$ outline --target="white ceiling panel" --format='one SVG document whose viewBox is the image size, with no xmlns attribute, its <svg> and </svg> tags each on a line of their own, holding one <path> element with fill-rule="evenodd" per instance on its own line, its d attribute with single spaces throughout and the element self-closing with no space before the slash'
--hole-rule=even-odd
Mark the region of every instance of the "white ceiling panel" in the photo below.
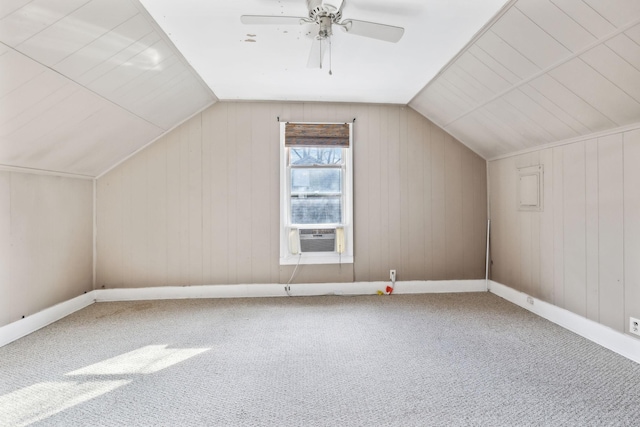
<svg viewBox="0 0 640 427">
<path fill-rule="evenodd" d="M 496 60 L 505 68 L 522 79 L 526 78 L 538 72 L 540 68 L 512 46 L 495 34 L 493 31 L 489 30 L 480 37 L 475 44 Z"/>
<path fill-rule="evenodd" d="M 0 69 L 2 72 L 0 75 L 0 99 L 29 81 L 39 74 L 43 73 L 43 69 L 38 64 L 19 54 L 12 50 L 6 50 L 0 57 Z"/>
<path fill-rule="evenodd" d="M 636 0 L 582 0 L 586 3 L 606 19 L 618 27 L 622 27 L 631 22 L 637 19 L 640 14 L 640 1 Z"/>
<path fill-rule="evenodd" d="M 625 32 L 625 34 L 635 42 L 639 44 L 640 44 L 640 24 L 634 26 Z"/>
<path fill-rule="evenodd" d="M 87 84 L 88 87 L 100 94 L 115 93 L 120 88 L 135 80 L 139 76 L 148 72 L 151 74 L 162 71 L 166 66 L 162 63 L 174 55 L 170 47 L 163 40 L 158 41 L 119 64 L 98 78 Z"/>
<path fill-rule="evenodd" d="M 636 68 L 630 63 L 605 45 L 600 45 L 582 54 L 579 59 L 581 59 L 636 101 L 640 103 L 640 70 Z M 640 58 L 635 59 L 640 61 Z"/>
<path fill-rule="evenodd" d="M 517 8 L 513 7 L 492 27 L 492 31 L 504 40 L 508 40 L 508 43 L 540 68 L 546 68 L 564 58 L 569 53 L 568 49 L 537 25 Z"/>
<path fill-rule="evenodd" d="M 636 43 L 625 34 L 621 34 L 607 41 L 606 46 L 610 48 L 626 61 L 640 71 L 640 44 Z"/>
<path fill-rule="evenodd" d="M 608 118 L 595 107 L 573 92 L 550 75 L 545 74 L 528 83 L 543 95 L 577 120 L 590 130 L 587 133 L 597 132 L 608 128 L 615 127 L 617 124 Z"/>
<path fill-rule="evenodd" d="M 640 115 L 640 104 L 605 77 L 580 59 L 574 59 L 552 70 L 549 74 L 592 106 L 596 107 L 600 112 L 619 126 L 637 122 Z"/>
<path fill-rule="evenodd" d="M 23 7 L 32 0 L 3 0 L 0 4 L 0 19 L 1 19 L 10 14 Z"/>
<path fill-rule="evenodd" d="M 498 98 L 482 108 L 492 115 L 506 126 L 512 126 L 523 138 L 523 139 L 532 145 L 545 141 L 553 140 L 553 135 L 537 123 L 528 115 L 519 109 L 519 108 L 503 98 Z"/>
<path fill-rule="evenodd" d="M 591 132 L 586 126 L 574 117 L 567 111 L 536 89 L 531 84 L 527 84 L 519 87 L 520 90 L 552 114 L 552 115 L 565 124 L 570 128 L 575 136 L 587 134 Z"/>
<path fill-rule="evenodd" d="M 143 38 L 153 33 L 153 29 L 144 17 L 140 15 L 136 15 L 102 36 L 93 41 L 55 65 L 55 69 L 67 76 L 71 78 L 77 78 L 88 72 L 103 63 L 114 63 L 116 60 L 115 56 Z"/>
<path fill-rule="evenodd" d="M 412 102 L 412 107 L 427 116 L 432 117 L 435 123 L 443 128 L 448 122 L 452 121 L 465 112 L 464 107 L 465 103 L 458 99 L 449 91 L 443 88 L 440 80 L 436 83 L 430 86 L 425 90 L 424 95 L 418 98 Z"/>
<path fill-rule="evenodd" d="M 538 26 L 546 32 L 565 47 L 573 52 L 577 52 L 586 46 L 596 41 L 596 37 L 590 33 L 573 19 L 556 6 L 549 0 L 520 0 L 516 7 Z"/>
<path fill-rule="evenodd" d="M 556 141 L 578 136 L 578 133 L 560 119 L 519 89 L 515 89 L 504 95 L 503 99 L 512 105 L 519 112 L 529 118 L 532 122 L 536 124 L 547 133 L 551 135 L 551 139 Z"/>
<path fill-rule="evenodd" d="M 477 79 L 475 75 L 466 71 L 456 63 L 446 70 L 442 77 L 471 98 L 475 103 L 479 103 L 490 98 L 494 94 L 491 90 L 485 86 Z"/>
<path fill-rule="evenodd" d="M 33 59 L 50 67 L 99 38 L 121 23 L 126 21 L 137 14 L 137 10 L 129 2 L 106 0 L 92 0 L 69 15 L 57 21 L 43 30 L 16 46 L 18 50 Z"/>
<path fill-rule="evenodd" d="M 22 7 L 13 10 L 13 11 L 0 20 L 0 41 L 14 47 L 37 34 L 91 0 L 35 0 L 24 4 Z"/>
<path fill-rule="evenodd" d="M 467 51 L 460 56 L 456 62 L 456 65 L 460 67 L 465 73 L 472 76 L 486 88 L 489 90 L 491 95 L 494 95 L 507 89 L 511 86 L 509 82 L 497 72 L 475 56 L 471 52 Z"/>
<path fill-rule="evenodd" d="M 558 8 L 562 10 L 576 22 L 597 38 L 603 37 L 609 34 L 615 30 L 615 26 L 590 6 L 581 0 L 551 0 Z"/>
<path fill-rule="evenodd" d="M 515 84 L 522 79 L 507 68 L 495 58 L 484 50 L 476 43 L 470 46 L 467 52 L 472 55 L 484 64 L 495 73 L 511 84 Z"/>
<path fill-rule="evenodd" d="M 70 82 L 55 73 L 47 72 L 39 69 L 39 73 L 32 78 L 10 91 L 0 98 L 0 129 L 6 130 L 6 124 L 22 114 L 36 114 L 37 109 L 36 105 L 44 100 L 57 98 L 53 94 L 59 91 L 66 86 L 70 85 Z"/>
<path fill-rule="evenodd" d="M 156 32 L 151 32 L 146 34 L 142 37 L 125 46 L 125 47 L 84 72 L 73 79 L 86 86 L 106 76 L 115 69 L 124 64 L 128 64 L 131 59 L 146 51 L 152 53 L 148 48 L 160 42 L 163 38 Z M 152 63 L 153 59 L 149 58 L 149 63 Z"/>
</svg>

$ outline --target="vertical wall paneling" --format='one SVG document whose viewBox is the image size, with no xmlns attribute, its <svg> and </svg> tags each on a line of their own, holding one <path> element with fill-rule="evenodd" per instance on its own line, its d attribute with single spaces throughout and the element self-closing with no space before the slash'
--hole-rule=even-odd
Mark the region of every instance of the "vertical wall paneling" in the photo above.
<svg viewBox="0 0 640 427">
<path fill-rule="evenodd" d="M 155 272 L 152 280 L 150 276 L 146 285 L 150 285 L 156 280 L 163 285 L 168 284 L 167 275 L 167 192 L 166 147 L 167 140 L 163 139 L 149 147 L 146 154 L 147 160 L 146 171 L 147 193 L 144 199 L 147 207 L 146 214 L 147 239 L 146 250 L 148 254 L 148 270 Z"/>
<path fill-rule="evenodd" d="M 401 169 L 400 118 L 403 109 L 397 108 L 388 108 L 388 126 L 389 136 L 387 142 L 388 148 L 386 161 L 388 166 L 388 211 L 389 215 L 388 219 L 389 253 L 389 269 L 397 269 L 397 280 L 405 280 L 404 273 L 400 268 L 402 256 L 401 233 L 402 228 L 400 219 L 402 214 L 401 195 Z M 431 275 L 433 271 L 428 271 L 427 274 Z"/>
<path fill-rule="evenodd" d="M 93 263 L 93 181 L 32 174 L 0 171 L 0 288 L 2 299 L 0 315 L 0 327 L 64 301 L 68 300 L 92 289 Z"/>
<path fill-rule="evenodd" d="M 573 144 L 564 147 L 563 160 L 563 166 L 564 204 L 563 208 L 564 218 L 563 228 L 564 232 L 564 252 L 563 256 L 564 262 L 564 307 L 569 310 L 582 316 L 586 317 L 586 222 L 585 207 L 586 203 L 585 168 L 585 144 Z"/>
<path fill-rule="evenodd" d="M 227 227 L 228 233 L 227 248 L 229 255 L 227 261 L 228 277 L 229 283 L 239 283 L 237 271 L 238 269 L 238 235 L 237 230 L 238 222 L 237 218 L 238 214 L 238 198 L 247 195 L 239 194 L 241 187 L 238 183 L 238 170 L 241 159 L 238 158 L 240 154 L 238 150 L 238 135 L 239 131 L 238 127 L 243 125 L 239 118 L 239 113 L 240 105 L 231 103 L 228 107 L 228 120 L 224 125 L 227 129 L 227 140 L 221 142 L 227 146 L 228 152 L 227 163 L 228 167 L 227 192 L 227 198 L 221 201 L 221 207 L 227 209 Z M 240 268 L 247 268 L 250 266 L 240 265 Z"/>
<path fill-rule="evenodd" d="M 281 281 L 280 276 L 280 265 L 274 261 L 279 259 L 279 252 L 280 232 L 279 225 L 280 201 L 279 197 L 271 197 L 272 194 L 279 194 L 280 182 L 280 173 L 279 169 L 280 161 L 280 151 L 279 147 L 280 139 L 280 127 L 277 118 L 284 118 L 282 105 L 270 103 L 268 120 L 273 120 L 274 125 L 268 128 L 269 132 L 265 136 L 266 140 L 265 142 L 269 148 L 269 155 L 266 161 L 273 166 L 269 168 L 269 217 L 272 219 L 269 221 L 270 237 L 269 241 L 270 279 L 269 283 L 277 283 Z M 277 145 L 266 141 L 278 141 Z"/>
<path fill-rule="evenodd" d="M 390 177 L 391 165 L 389 164 L 390 156 L 390 147 L 392 144 L 389 132 L 389 122 L 392 109 L 386 106 L 382 108 L 382 114 L 380 118 L 379 125 L 380 155 L 379 173 L 380 197 L 380 218 L 379 229 L 382 236 L 379 246 L 379 262 L 377 263 L 379 271 L 375 277 L 384 277 L 390 269 L 396 269 L 391 262 L 390 245 L 392 229 L 389 219 L 390 205 Z"/>
<path fill-rule="evenodd" d="M 446 278 L 446 234 L 445 223 L 446 219 L 445 204 L 445 133 L 434 125 L 431 129 L 431 164 L 430 164 L 432 180 L 431 202 L 432 218 L 432 245 L 433 249 L 432 258 L 432 264 L 433 272 L 429 275 L 436 280 L 440 280 Z"/>
<path fill-rule="evenodd" d="M 229 171 L 230 151 L 233 147 L 228 141 L 228 127 L 229 115 L 227 103 L 220 103 L 203 112 L 203 133 L 206 144 L 210 145 L 211 183 L 211 194 L 210 198 L 211 208 L 211 233 L 208 238 L 211 242 L 211 275 L 208 279 L 208 283 L 234 283 L 230 280 L 229 271 L 229 232 L 228 219 L 229 181 L 231 175 Z"/>
<path fill-rule="evenodd" d="M 599 241 L 598 237 L 599 233 L 598 184 L 598 140 L 594 139 L 585 142 L 585 181 L 586 241 L 586 317 L 595 321 L 599 321 Z"/>
<path fill-rule="evenodd" d="M 236 220 L 237 240 L 236 255 L 237 263 L 236 267 L 238 283 L 251 283 L 253 266 L 252 257 L 252 236 L 253 232 L 252 225 L 253 194 L 251 186 L 253 174 L 258 172 L 252 169 L 252 146 L 253 116 L 252 105 L 248 103 L 239 103 L 237 108 L 236 125 L 236 185 L 237 196 L 236 203 Z"/>
<path fill-rule="evenodd" d="M 540 298 L 544 300 L 621 332 L 627 332 L 629 316 L 638 316 L 640 308 L 640 270 L 637 260 L 640 253 L 640 230 L 638 219 L 640 215 L 640 197 L 637 189 L 640 184 L 640 174 L 636 165 L 640 159 L 640 130 L 613 133 L 596 139 L 586 139 L 565 145 L 489 162 L 491 182 L 492 253 L 494 279 L 526 293 L 540 292 Z M 516 166 L 539 163 L 544 166 L 544 209 L 540 212 L 519 212 L 513 204 L 515 193 L 506 177 Z M 521 240 L 531 236 L 531 252 L 518 253 L 517 248 L 524 250 L 528 245 Z M 520 234 L 514 235 L 514 218 L 519 218 Z M 531 287 L 523 278 L 531 271 Z M 539 283 L 536 284 L 535 271 L 539 271 Z M 518 270 L 520 275 L 511 273 L 510 269 Z M 529 222 L 526 216 L 531 216 L 533 221 Z"/>
<path fill-rule="evenodd" d="M 251 215 L 251 241 L 248 249 L 251 254 L 252 274 L 250 283 L 270 283 L 270 258 L 264 254 L 269 254 L 270 244 L 270 224 L 272 220 L 269 208 L 270 197 L 269 186 L 270 169 L 277 169 L 276 162 L 270 163 L 269 148 L 270 144 L 269 135 L 269 127 L 279 128 L 278 123 L 270 115 L 269 104 L 263 103 L 253 106 L 251 129 L 255 129 L 251 134 L 251 156 L 250 160 L 251 178 L 252 211 L 262 213 Z"/>
<path fill-rule="evenodd" d="M 505 195 L 510 195 L 505 202 L 505 210 L 507 213 L 507 218 L 504 238 L 507 245 L 508 252 L 513 255 L 512 262 L 507 263 L 507 275 L 513 283 L 518 283 L 521 287 L 521 255 L 522 251 L 521 242 L 522 239 L 520 225 L 520 217 L 514 210 L 517 200 L 517 187 L 518 183 L 517 166 L 513 158 L 511 161 L 506 163 L 506 168 L 503 172 L 503 178 L 505 181 Z"/>
<path fill-rule="evenodd" d="M 555 270 L 554 261 L 554 205 L 554 186 L 553 149 L 545 149 L 540 154 L 540 162 L 544 167 L 542 184 L 543 186 L 543 210 L 539 215 L 540 233 L 539 247 L 540 257 L 540 292 L 539 297 L 544 300 L 550 302 L 554 300 L 554 274 Z"/>
<path fill-rule="evenodd" d="M 554 280 L 553 299 L 552 303 L 560 307 L 565 307 L 564 298 L 564 231 L 563 227 L 564 221 L 564 211 L 563 207 L 564 191 L 563 176 L 564 178 L 563 161 L 563 147 L 557 147 L 553 149 L 553 182 L 552 186 L 553 190 L 554 222 L 554 242 L 553 246 L 554 260 Z"/>
<path fill-rule="evenodd" d="M 354 118 L 354 167 L 355 263 L 339 265 L 302 265 L 292 283 L 371 281 L 388 281 L 388 269 L 397 269 L 399 280 L 411 280 L 480 278 L 484 276 L 484 233 L 486 222 L 486 162 L 410 108 L 384 105 L 308 103 L 220 102 L 185 123 L 98 180 L 98 250 L 97 287 L 110 287 L 287 282 L 296 266 L 279 266 L 279 127 L 276 117 L 286 121 L 349 121 Z"/>
<path fill-rule="evenodd" d="M 408 144 L 408 117 L 412 110 L 407 108 L 401 110 L 399 123 L 400 147 L 400 205 L 402 208 L 400 213 L 401 237 L 400 243 L 401 255 L 400 274 L 407 280 L 411 280 L 412 276 L 410 273 L 410 241 L 409 206 L 411 194 L 408 189 L 409 169 L 408 159 L 410 155 Z"/>
<path fill-rule="evenodd" d="M 202 129 L 201 122 L 202 114 L 189 121 L 187 139 L 188 158 L 187 156 L 188 169 L 184 172 L 187 174 L 188 200 L 188 218 L 189 226 L 188 239 L 189 245 L 188 254 L 188 284 L 198 284 L 203 282 L 203 217 L 202 194 L 203 190 L 202 181 Z"/>
<path fill-rule="evenodd" d="M 180 230 L 184 223 L 184 219 L 180 216 L 182 208 L 180 197 L 180 183 L 181 179 L 180 168 L 180 150 L 181 146 L 180 139 L 181 129 L 179 128 L 162 139 L 166 139 L 166 179 L 167 203 L 166 207 L 167 217 L 166 231 L 167 235 L 166 249 L 167 255 L 167 284 L 175 286 L 181 285 L 185 285 L 181 279 L 180 271 L 181 253 L 183 249 L 181 246 Z M 120 169 L 125 169 L 125 164 L 106 175 L 105 178 L 113 174 L 117 174 Z M 98 216 L 98 232 L 100 235 L 100 216 Z M 98 195 L 98 202 L 101 198 L 99 190 Z M 98 241 L 99 243 L 101 238 L 99 235 Z M 102 178 L 97 181 L 102 182 Z"/>
<path fill-rule="evenodd" d="M 356 261 L 354 265 L 354 273 L 358 280 L 365 281 L 370 280 L 370 248 L 369 215 L 371 207 L 368 195 L 374 185 L 370 180 L 370 162 L 369 139 L 370 131 L 369 110 L 366 108 L 359 112 L 354 131 L 354 144 L 352 152 L 354 157 L 353 173 L 354 185 L 354 256 Z"/>
<path fill-rule="evenodd" d="M 422 149 L 423 153 L 421 163 L 423 171 L 423 188 L 422 192 L 423 202 L 423 229 L 425 257 L 423 261 L 423 277 L 430 275 L 433 270 L 433 258 L 434 248 L 432 242 L 433 238 L 432 221 L 433 223 L 432 200 L 432 169 L 426 166 L 431 164 L 431 130 L 435 125 L 425 120 L 421 120 Z M 468 260 L 471 265 L 474 260 Z"/>
<path fill-rule="evenodd" d="M 624 313 L 624 330 L 628 332 L 628 320 L 630 316 L 640 319 L 640 208 L 640 193 L 638 189 L 640 182 L 640 169 L 638 165 L 640 161 L 640 130 L 635 130 L 624 135 L 624 237 L 625 241 L 624 248 L 624 298 L 625 302 Z"/>
<path fill-rule="evenodd" d="M 445 198 L 446 228 L 447 237 L 445 246 L 446 250 L 446 275 L 447 279 L 451 279 L 459 275 L 458 267 L 461 263 L 463 256 L 462 211 L 462 154 L 463 146 L 458 144 L 454 144 L 451 135 L 445 135 L 445 156 L 445 184 L 446 194 Z"/>
<path fill-rule="evenodd" d="M 386 240 L 386 229 L 381 228 L 381 211 L 382 207 L 381 202 L 381 152 L 380 123 L 382 116 L 381 106 L 370 106 L 368 109 L 368 135 L 366 140 L 369 166 L 368 169 L 369 174 L 368 181 L 370 187 L 367 196 L 369 204 L 367 214 L 366 232 L 369 240 L 368 242 L 369 262 L 368 275 L 370 281 L 372 277 L 385 277 L 384 272 L 385 263 L 382 262 L 381 255 L 381 243 Z"/>
<path fill-rule="evenodd" d="M 623 239 L 624 228 L 623 201 L 623 163 L 622 134 L 618 134 L 598 139 L 599 163 L 599 246 L 600 322 L 621 332 L 624 330 L 623 314 L 624 310 Z"/>
<path fill-rule="evenodd" d="M 14 294 L 10 272 L 11 248 L 11 173 L 0 172 L 0 288 L 6 297 L 0 298 L 0 325 L 4 325 L 12 321 L 11 311 L 12 299 L 7 296 Z"/>
<path fill-rule="evenodd" d="M 422 136 L 421 121 L 418 114 L 410 109 L 408 116 L 407 162 L 408 166 L 407 186 L 408 192 L 408 202 L 406 206 L 408 207 L 409 229 L 408 237 L 409 255 L 409 271 L 413 272 L 410 278 L 414 280 L 424 276 L 425 253 L 424 230 L 424 205 L 423 201 L 424 195 L 424 180 L 423 176 L 424 168 L 422 162 L 424 145 L 422 141 Z"/>
<path fill-rule="evenodd" d="M 214 131 L 211 126 L 211 110 L 207 110 L 201 114 L 201 141 L 202 145 L 201 149 L 202 185 L 201 193 L 202 213 L 202 266 L 203 282 L 210 283 L 213 276 L 212 254 L 213 248 L 212 232 L 213 228 L 213 210 L 212 189 L 214 185 L 213 178 L 213 170 L 215 166 L 213 162 L 212 147 L 212 139 Z"/>
</svg>

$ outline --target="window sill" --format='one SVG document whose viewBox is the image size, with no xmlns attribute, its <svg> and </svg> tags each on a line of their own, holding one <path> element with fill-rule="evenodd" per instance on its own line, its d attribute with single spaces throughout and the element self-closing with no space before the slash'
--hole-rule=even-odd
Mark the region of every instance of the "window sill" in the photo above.
<svg viewBox="0 0 640 427">
<path fill-rule="evenodd" d="M 280 258 L 280 265 L 296 265 L 299 263 L 300 265 L 323 264 L 353 264 L 354 260 L 353 255 L 348 255 L 344 254 L 340 255 L 335 253 L 310 253 L 308 252 L 301 255 L 291 255 Z"/>
</svg>

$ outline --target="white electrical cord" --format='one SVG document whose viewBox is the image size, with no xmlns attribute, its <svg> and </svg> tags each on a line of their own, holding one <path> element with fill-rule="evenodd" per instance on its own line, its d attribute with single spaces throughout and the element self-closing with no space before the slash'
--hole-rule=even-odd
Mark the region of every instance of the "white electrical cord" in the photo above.
<svg viewBox="0 0 640 427">
<path fill-rule="evenodd" d="M 293 279 L 300 264 L 302 253 L 299 253 L 299 255 L 297 263 L 287 284 L 285 287 L 285 291 L 287 294 L 287 295 L 291 297 L 292 295 L 290 292 L 290 285 Z"/>
</svg>

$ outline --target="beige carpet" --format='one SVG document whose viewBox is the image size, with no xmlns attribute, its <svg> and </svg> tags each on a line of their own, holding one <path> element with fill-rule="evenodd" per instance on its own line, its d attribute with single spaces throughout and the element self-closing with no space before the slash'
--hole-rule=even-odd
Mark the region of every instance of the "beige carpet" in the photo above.
<svg viewBox="0 0 640 427">
<path fill-rule="evenodd" d="M 640 366 L 488 293 L 401 296 L 274 298 L 270 299 L 192 300 L 95 304 L 44 329 L 0 349 L 0 425 L 121 426 L 197 426 L 201 425 L 246 426 L 447 426 L 456 425 L 513 426 L 640 426 Z"/>
</svg>

